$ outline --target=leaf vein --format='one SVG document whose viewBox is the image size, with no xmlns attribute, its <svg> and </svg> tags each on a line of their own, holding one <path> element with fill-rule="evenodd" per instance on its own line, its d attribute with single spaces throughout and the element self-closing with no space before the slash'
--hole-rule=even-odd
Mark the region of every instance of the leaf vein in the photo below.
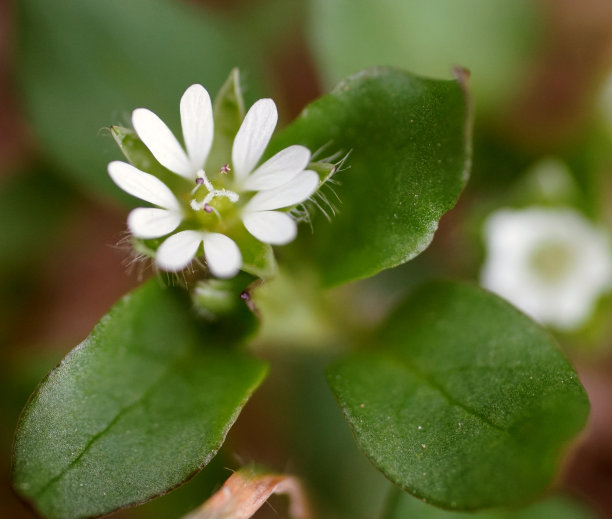
<svg viewBox="0 0 612 519">
<path fill-rule="evenodd" d="M 85 445 L 79 455 L 55 476 L 53 476 L 37 493 L 39 498 L 43 496 L 50 488 L 70 471 L 75 466 L 100 438 L 102 438 L 121 418 L 140 405 L 155 391 L 161 381 L 173 372 L 177 370 L 179 366 L 185 359 L 181 358 L 172 365 L 153 383 L 144 391 L 142 395 L 131 404 L 120 410 L 114 418 L 101 430 L 97 433 L 93 435 Z"/>
<path fill-rule="evenodd" d="M 432 378 L 430 374 L 422 371 L 416 366 L 408 361 L 404 358 L 397 358 L 397 360 L 415 376 L 423 381 L 435 390 L 440 393 L 447 402 L 462 409 L 471 415 L 477 418 L 491 427 L 499 431 L 509 434 L 508 430 L 492 421 L 492 420 L 470 406 L 457 399 L 440 384 Z"/>
</svg>

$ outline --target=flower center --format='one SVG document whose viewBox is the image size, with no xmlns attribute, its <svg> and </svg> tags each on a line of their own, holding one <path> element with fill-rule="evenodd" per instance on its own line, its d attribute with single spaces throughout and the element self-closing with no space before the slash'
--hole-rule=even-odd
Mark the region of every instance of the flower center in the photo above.
<svg viewBox="0 0 612 519">
<path fill-rule="evenodd" d="M 233 203 L 239 202 L 239 194 L 226 188 L 217 189 L 208 178 L 205 172 L 202 169 L 197 172 L 195 181 L 196 185 L 191 193 L 193 197 L 190 202 L 191 208 L 196 211 L 204 211 L 207 213 L 215 212 L 220 219 L 220 214 L 212 204 L 213 200 L 217 198 L 224 198 Z M 221 174 L 226 173 L 230 170 L 227 164 L 220 169 Z M 204 197 L 198 196 L 201 192 L 201 187 L 205 187 L 206 193 Z"/>
<path fill-rule="evenodd" d="M 530 264 L 533 270 L 544 280 L 551 283 L 558 282 L 567 276 L 571 269 L 574 263 L 574 253 L 567 243 L 559 241 L 549 241 L 541 244 L 533 251 L 530 257 Z"/>
</svg>

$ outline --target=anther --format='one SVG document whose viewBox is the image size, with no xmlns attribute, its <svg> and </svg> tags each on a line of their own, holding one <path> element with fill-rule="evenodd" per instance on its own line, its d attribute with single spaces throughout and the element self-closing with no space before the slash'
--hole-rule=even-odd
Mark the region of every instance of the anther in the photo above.
<svg viewBox="0 0 612 519">
<path fill-rule="evenodd" d="M 203 210 L 207 213 L 212 213 L 213 209 L 208 203 L 205 203 L 203 207 Z"/>
<path fill-rule="evenodd" d="M 198 185 L 200 185 L 204 184 L 205 181 L 203 177 L 198 177 L 195 179 L 195 183 Z"/>
<path fill-rule="evenodd" d="M 229 163 L 228 163 L 224 165 L 220 168 L 220 173 L 222 174 L 226 174 L 230 172 L 231 170 Z"/>
</svg>

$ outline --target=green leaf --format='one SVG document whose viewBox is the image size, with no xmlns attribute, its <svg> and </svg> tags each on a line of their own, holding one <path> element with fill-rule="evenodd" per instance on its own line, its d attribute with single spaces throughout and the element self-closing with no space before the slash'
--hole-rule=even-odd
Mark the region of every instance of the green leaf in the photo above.
<svg viewBox="0 0 612 519">
<path fill-rule="evenodd" d="M 496 109 L 505 108 L 511 96 L 515 96 L 526 71 L 525 63 L 530 63 L 542 32 L 539 6 L 529 0 L 461 0 L 438 0 L 434 2 L 425 2 L 418 0 L 379 0 L 374 9 L 371 0 L 351 0 L 349 17 L 346 0 L 310 0 L 311 10 L 309 21 L 309 37 L 317 63 L 326 83 L 332 85 L 344 77 L 361 69 L 382 63 L 405 68 L 429 77 L 449 78 L 452 65 L 464 66 L 472 72 L 474 93 L 477 108 Z"/>
<path fill-rule="evenodd" d="M 504 509 L 494 509 L 476 513 L 470 512 L 456 512 L 443 510 L 427 504 L 407 494 L 398 491 L 389 504 L 383 519 L 407 519 L 411 518 L 426 519 L 552 519 L 594 519 L 594 515 L 577 503 L 563 497 L 553 497 L 530 505 L 524 508 L 508 510 Z"/>
<path fill-rule="evenodd" d="M 273 141 L 275 150 L 298 142 L 314 151 L 326 147 L 320 154 L 351 153 L 345 163 L 349 168 L 334 175 L 335 185 L 327 183 L 320 193 L 333 203 L 337 194 L 339 212 L 327 222 L 318 211 L 314 211 L 314 232 L 311 240 L 307 240 L 307 233 L 302 233 L 301 240 L 306 244 L 304 256 L 314 258 L 326 284 L 333 285 L 373 275 L 383 269 L 396 266 L 409 260 L 421 252 L 429 245 L 442 215 L 453 207 L 467 180 L 469 164 L 469 110 L 463 85 L 458 81 L 438 81 L 420 78 L 400 70 L 382 67 L 363 71 L 341 82 L 332 92 L 309 105 L 298 118 Z"/>
<path fill-rule="evenodd" d="M 114 124 L 127 125 L 132 110 L 139 107 L 151 108 L 180 136 L 179 101 L 185 89 L 192 83 L 202 83 L 212 95 L 219 89 L 233 67 L 240 66 L 249 72 L 250 85 L 255 92 L 261 89 L 261 60 L 253 43 L 245 44 L 239 31 L 234 31 L 228 22 L 202 8 L 168 0 L 105 0 L 61 0 L 51 3 L 41 0 L 22 0 L 17 6 L 18 22 L 17 69 L 25 110 L 43 149 L 72 181 L 93 192 L 117 196 L 118 191 L 106 173 L 106 163 L 117 156 L 113 142 L 99 130 Z"/>
<path fill-rule="evenodd" d="M 475 286 L 450 283 L 431 283 L 420 288 L 395 313 L 378 339 L 378 350 L 356 354 L 332 366 L 328 373 L 328 380 L 361 448 L 373 463 L 393 482 L 405 490 L 427 501 L 449 509 L 466 510 L 519 504 L 538 495 L 548 485 L 555 474 L 563 448 L 584 426 L 589 410 L 587 397 L 574 371 L 545 331 L 503 300 Z"/>
<path fill-rule="evenodd" d="M 238 342 L 237 331 L 244 328 L 241 322 L 233 322 L 235 339 L 223 340 L 226 330 L 220 325 L 200 324 L 195 320 L 185 293 L 162 287 L 156 278 L 120 301 L 101 321 L 86 340 L 69 354 L 45 379 L 31 398 L 22 415 L 16 434 L 13 474 L 15 487 L 44 517 L 61 519 L 95 516 L 151 499 L 182 483 L 208 463 L 216 453 L 245 402 L 264 377 L 267 367 L 262 363 L 230 347 Z"/>
</svg>

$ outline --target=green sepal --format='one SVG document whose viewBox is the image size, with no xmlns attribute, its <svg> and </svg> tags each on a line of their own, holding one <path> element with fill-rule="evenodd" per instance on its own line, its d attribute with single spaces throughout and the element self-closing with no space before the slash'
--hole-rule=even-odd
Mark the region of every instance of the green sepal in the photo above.
<svg viewBox="0 0 612 519">
<path fill-rule="evenodd" d="M 262 243 L 249 233 L 244 226 L 240 225 L 233 229 L 230 236 L 239 246 L 242 256 L 242 265 L 241 270 L 264 280 L 268 280 L 276 276 L 278 270 L 274 252 L 271 245 Z"/>
<path fill-rule="evenodd" d="M 231 161 L 233 141 L 241 125 L 245 115 L 244 102 L 240 85 L 239 69 L 234 68 L 216 96 L 213 104 L 214 132 L 213 144 L 206 162 L 206 171 L 213 176 L 223 166 Z"/>
<path fill-rule="evenodd" d="M 134 130 L 119 126 L 111 126 L 109 129 L 115 141 L 128 162 L 140 170 L 153 175 L 162 180 L 173 192 L 188 191 L 192 186 L 187 180 L 163 167 L 155 158 L 138 136 Z"/>
<path fill-rule="evenodd" d="M 319 175 L 320 183 L 323 184 L 329 181 L 335 174 L 339 168 L 338 164 L 333 163 L 325 161 L 315 161 L 317 162 L 312 162 L 308 165 L 307 169 L 311 170 L 315 172 Z"/>
</svg>

